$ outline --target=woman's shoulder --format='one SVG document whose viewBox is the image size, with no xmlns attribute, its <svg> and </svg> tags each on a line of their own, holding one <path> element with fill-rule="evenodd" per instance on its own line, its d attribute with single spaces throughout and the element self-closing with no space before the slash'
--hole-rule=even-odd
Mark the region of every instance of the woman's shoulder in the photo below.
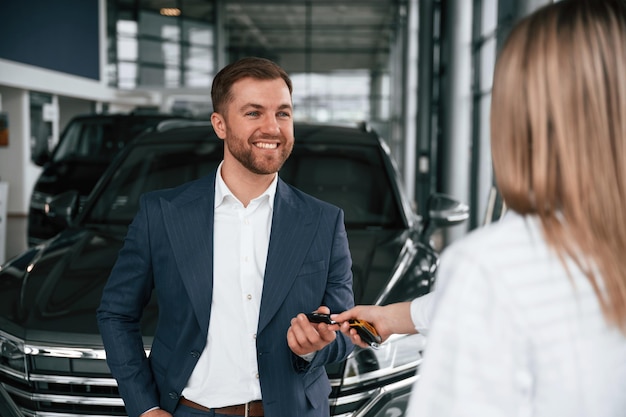
<svg viewBox="0 0 626 417">
<path fill-rule="evenodd" d="M 473 230 L 463 237 L 450 244 L 446 250 L 449 251 L 471 252 L 478 256 L 481 252 L 489 254 L 510 250 L 517 247 L 530 245 L 535 246 L 541 244 L 543 240 L 538 221 L 534 216 L 523 216 L 510 210 L 503 218 L 496 222 Z"/>
<path fill-rule="evenodd" d="M 472 271 L 479 279 L 491 281 L 493 285 L 503 285 L 515 287 L 529 281 L 529 277 L 542 280 L 546 277 L 545 270 L 556 270 L 560 276 L 562 270 L 558 258 L 548 247 L 544 239 L 537 219 L 532 216 L 522 216 L 516 213 L 511 212 L 498 222 L 477 229 L 453 243 L 444 250 L 441 261 L 442 267 L 449 269 L 454 273 L 469 275 Z"/>
</svg>

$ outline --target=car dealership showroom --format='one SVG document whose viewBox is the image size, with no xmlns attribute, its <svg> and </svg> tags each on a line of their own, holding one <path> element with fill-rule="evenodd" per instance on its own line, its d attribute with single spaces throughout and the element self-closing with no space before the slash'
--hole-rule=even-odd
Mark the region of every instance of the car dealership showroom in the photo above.
<svg viewBox="0 0 626 417">
<path fill-rule="evenodd" d="M 500 48 L 516 21 L 554 0 L 3 0 L 0 51 L 0 366 L 0 417 L 109 417 L 129 415 L 107 362 L 96 318 L 102 292 L 144 193 L 174 187 L 214 172 L 225 152 L 211 125 L 211 84 L 216 73 L 228 64 L 249 56 L 268 58 L 281 66 L 291 77 L 295 144 L 291 155 L 279 172 L 281 179 L 308 194 L 342 208 L 351 256 L 355 304 L 386 304 L 408 301 L 432 291 L 441 251 L 453 241 L 500 218 L 506 209 L 495 187 L 491 159 L 489 117 L 494 66 Z M 394 335 L 377 348 L 358 347 L 343 361 L 325 365 L 331 389 L 328 399 L 331 417 L 388 417 L 405 415 L 412 387 L 418 378 L 427 337 L 421 334 Z M 154 298 L 147 305 L 141 325 L 146 354 L 150 354 L 154 333 L 159 326 L 158 305 Z"/>
</svg>

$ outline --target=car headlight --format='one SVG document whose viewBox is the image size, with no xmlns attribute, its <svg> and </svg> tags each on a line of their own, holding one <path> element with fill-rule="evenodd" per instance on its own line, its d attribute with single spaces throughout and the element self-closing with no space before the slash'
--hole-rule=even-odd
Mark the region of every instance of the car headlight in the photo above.
<svg viewBox="0 0 626 417">
<path fill-rule="evenodd" d="M 343 387 L 348 390 L 351 386 L 382 382 L 407 371 L 414 371 L 422 359 L 422 351 L 425 344 L 425 338 L 419 334 L 413 335 L 393 335 L 377 349 L 366 349 L 356 348 L 347 360 L 344 375 Z"/>
<path fill-rule="evenodd" d="M 3 332 L 0 332 L 0 372 L 22 379 L 26 379 L 27 368 L 26 365 L 26 357 L 23 343 Z"/>
<path fill-rule="evenodd" d="M 426 342 L 425 337 L 420 334 L 413 335 L 393 335 L 377 349 L 368 348 L 364 349 L 357 347 L 346 361 L 342 379 L 337 396 L 331 403 L 334 407 L 334 416 L 371 416 L 388 415 L 381 411 L 391 407 L 395 410 L 406 406 L 407 399 L 413 384 L 417 378 L 416 373 L 422 360 L 422 352 Z"/>
</svg>

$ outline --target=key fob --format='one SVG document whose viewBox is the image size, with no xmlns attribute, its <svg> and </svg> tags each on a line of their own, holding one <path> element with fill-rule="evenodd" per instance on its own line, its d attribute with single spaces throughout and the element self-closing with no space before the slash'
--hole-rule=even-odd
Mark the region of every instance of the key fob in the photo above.
<svg viewBox="0 0 626 417">
<path fill-rule="evenodd" d="M 337 324 L 335 321 L 331 320 L 330 315 L 321 313 L 312 312 L 307 314 L 307 317 L 310 322 L 315 323 Z"/>
<path fill-rule="evenodd" d="M 369 345 L 374 348 L 378 348 L 382 340 L 381 336 L 377 332 L 375 328 L 369 322 L 362 320 L 354 319 L 349 321 L 350 327 L 355 329 L 363 341 Z"/>
</svg>

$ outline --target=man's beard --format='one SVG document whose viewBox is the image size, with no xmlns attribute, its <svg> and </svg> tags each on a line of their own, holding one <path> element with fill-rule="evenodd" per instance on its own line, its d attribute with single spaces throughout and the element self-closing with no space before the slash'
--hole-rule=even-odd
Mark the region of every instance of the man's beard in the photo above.
<svg viewBox="0 0 626 417">
<path fill-rule="evenodd" d="M 293 146 L 293 141 L 291 146 L 287 145 L 283 137 L 272 137 L 266 139 L 279 139 L 280 141 L 278 158 L 274 157 L 269 157 L 256 154 L 252 148 L 254 145 L 247 147 L 249 141 L 245 141 L 229 132 L 231 139 L 225 143 L 228 149 L 235 159 L 241 163 L 244 167 L 255 174 L 264 175 L 272 174 L 278 172 L 291 153 Z"/>
</svg>

